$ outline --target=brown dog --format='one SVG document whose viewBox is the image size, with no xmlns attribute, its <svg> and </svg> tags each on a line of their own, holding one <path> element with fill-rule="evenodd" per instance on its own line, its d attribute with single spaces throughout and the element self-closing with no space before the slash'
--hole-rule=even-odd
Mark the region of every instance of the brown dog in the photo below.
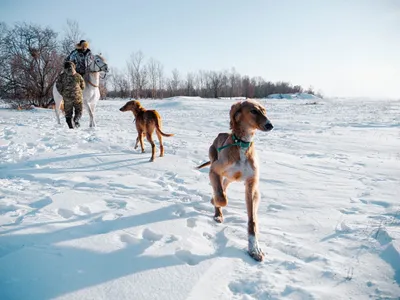
<svg viewBox="0 0 400 300">
<path fill-rule="evenodd" d="M 274 128 L 266 115 L 266 109 L 256 101 L 248 100 L 243 102 L 238 102 L 232 105 L 230 112 L 230 121 L 231 133 L 220 133 L 209 148 L 209 161 L 197 167 L 199 169 L 206 166 L 211 165 L 209 173 L 210 182 L 213 189 L 213 197 L 211 201 L 215 208 L 214 220 L 221 223 L 223 220 L 222 207 L 226 206 L 228 202 L 226 194 L 226 189 L 231 182 L 241 180 L 245 182 L 245 188 L 247 212 L 248 216 L 248 251 L 251 257 L 258 261 L 262 261 L 264 256 L 257 239 L 257 213 L 259 201 L 259 192 L 258 188 L 259 178 L 259 168 L 257 160 L 257 155 L 252 140 L 257 129 L 263 131 L 269 131 Z"/>
<path fill-rule="evenodd" d="M 152 138 L 152 135 L 155 129 L 160 145 L 160 157 L 164 156 L 164 147 L 162 141 L 162 136 L 167 137 L 173 136 L 173 134 L 167 134 L 161 131 L 162 126 L 162 122 L 161 117 L 156 110 L 147 110 L 141 105 L 139 101 L 132 100 L 127 102 L 124 106 L 119 109 L 123 112 L 132 111 L 135 117 L 138 136 L 136 140 L 135 149 L 137 149 L 139 141 L 141 146 L 142 154 L 144 151 L 143 138 L 144 134 L 151 145 L 152 149 L 152 155 L 150 161 L 154 161 L 155 157 L 155 144 Z"/>
</svg>

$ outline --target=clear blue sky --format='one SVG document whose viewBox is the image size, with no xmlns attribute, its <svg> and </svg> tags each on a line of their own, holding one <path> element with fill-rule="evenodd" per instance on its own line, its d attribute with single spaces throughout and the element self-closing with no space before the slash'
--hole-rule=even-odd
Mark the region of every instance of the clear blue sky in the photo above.
<svg viewBox="0 0 400 300">
<path fill-rule="evenodd" d="M 379 96 L 400 98 L 400 1 L 396 0 L 207 0 L 112 0 L 103 1 L 80 0 L 0 0 L 0 20 L 11 26 L 19 21 L 49 26 L 61 34 L 69 19 L 78 22 L 85 39 L 89 40 L 93 51 L 102 53 L 107 59 L 111 67 L 123 70 L 132 52 L 141 50 L 147 58 L 153 57 L 162 63 L 168 76 L 173 68 L 177 68 L 183 77 L 187 72 L 201 70 L 222 70 L 234 67 L 241 75 L 260 76 L 269 81 L 287 81 L 307 87 L 311 85 L 328 96 Z"/>
</svg>

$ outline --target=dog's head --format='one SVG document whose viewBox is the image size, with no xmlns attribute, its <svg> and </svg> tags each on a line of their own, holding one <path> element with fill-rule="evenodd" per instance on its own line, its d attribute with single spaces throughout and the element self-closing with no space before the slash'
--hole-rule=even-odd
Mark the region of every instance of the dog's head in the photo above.
<svg viewBox="0 0 400 300">
<path fill-rule="evenodd" d="M 120 108 L 120 111 L 123 112 L 130 111 L 135 112 L 141 109 L 142 109 L 142 107 L 139 101 L 133 100 L 129 101 L 128 101 L 124 106 Z"/>
<path fill-rule="evenodd" d="M 242 102 L 238 102 L 232 105 L 230 112 L 230 126 L 232 130 L 239 129 L 245 127 L 251 129 L 258 129 L 262 131 L 269 131 L 273 129 L 273 126 L 266 115 L 266 110 L 261 104 L 256 101 L 252 100 L 247 100 Z"/>
</svg>

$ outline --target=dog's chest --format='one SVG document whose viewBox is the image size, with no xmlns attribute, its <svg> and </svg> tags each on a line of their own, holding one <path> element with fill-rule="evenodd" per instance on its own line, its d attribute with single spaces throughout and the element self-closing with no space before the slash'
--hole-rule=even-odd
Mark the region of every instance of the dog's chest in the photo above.
<svg viewBox="0 0 400 300">
<path fill-rule="evenodd" d="M 250 163 L 246 156 L 246 150 L 244 149 L 240 149 L 240 159 L 228 168 L 225 173 L 225 176 L 233 180 L 237 181 L 246 180 L 249 178 L 254 176 L 255 172 L 255 171 L 253 167 Z"/>
</svg>

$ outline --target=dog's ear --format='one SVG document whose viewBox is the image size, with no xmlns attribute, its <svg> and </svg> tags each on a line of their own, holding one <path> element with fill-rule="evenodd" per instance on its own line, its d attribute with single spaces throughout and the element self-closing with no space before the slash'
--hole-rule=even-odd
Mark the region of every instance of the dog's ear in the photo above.
<svg viewBox="0 0 400 300">
<path fill-rule="evenodd" d="M 231 106 L 230 115 L 230 128 L 233 129 L 237 124 L 239 120 L 241 112 L 242 104 L 241 102 L 237 102 Z"/>
</svg>

